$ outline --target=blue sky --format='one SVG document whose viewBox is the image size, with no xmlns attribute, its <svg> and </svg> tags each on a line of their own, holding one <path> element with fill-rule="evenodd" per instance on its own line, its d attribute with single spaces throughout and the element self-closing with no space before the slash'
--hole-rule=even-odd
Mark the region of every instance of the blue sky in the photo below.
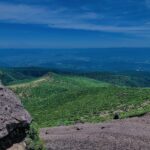
<svg viewBox="0 0 150 150">
<path fill-rule="evenodd" d="M 73 48 L 112 47 L 150 47 L 150 0 L 0 0 L 0 48 Z"/>
</svg>

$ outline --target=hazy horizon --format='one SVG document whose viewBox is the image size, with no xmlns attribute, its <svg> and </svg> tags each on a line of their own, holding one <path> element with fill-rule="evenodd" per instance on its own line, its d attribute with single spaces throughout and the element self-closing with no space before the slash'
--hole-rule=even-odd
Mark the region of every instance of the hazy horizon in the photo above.
<svg viewBox="0 0 150 150">
<path fill-rule="evenodd" d="M 139 71 L 150 71 L 150 48 L 98 48 L 92 49 L 56 49 L 14 49 L 10 49 L 0 50 L 0 67 L 48 67 L 48 68 L 61 70 L 68 71 L 88 71 L 86 72 L 93 71 L 124 71 L 128 70 Z"/>
</svg>

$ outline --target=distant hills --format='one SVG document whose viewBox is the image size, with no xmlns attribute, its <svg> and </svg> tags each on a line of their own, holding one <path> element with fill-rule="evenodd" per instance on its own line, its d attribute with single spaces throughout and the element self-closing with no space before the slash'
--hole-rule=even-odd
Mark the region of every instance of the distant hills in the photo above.
<svg viewBox="0 0 150 150">
<path fill-rule="evenodd" d="M 44 67 L 52 69 L 57 69 L 63 71 L 77 71 L 84 72 L 105 71 L 125 71 L 129 70 L 136 71 L 150 71 L 150 48 L 103 48 L 99 49 L 0 49 L 0 66 L 3 67 Z"/>
<path fill-rule="evenodd" d="M 26 83 L 29 79 L 29 81 L 42 76 L 46 74 L 51 70 L 43 68 L 37 68 L 31 67 L 29 68 L 1 68 L 0 71 L 0 78 L 1 82 L 5 85 L 17 83 L 24 81 L 26 81 Z"/>
<path fill-rule="evenodd" d="M 47 69 L 49 68 L 29 67 L 25 68 L 21 67 L 23 68 L 0 68 L 0 79 L 4 85 L 7 85 L 19 83 L 26 82 L 37 79 L 43 76 L 47 76 L 47 74 L 51 73 L 55 73 L 63 76 L 65 75 L 66 76 L 85 77 L 91 79 L 92 79 L 110 84 L 111 84 L 119 86 L 138 87 L 150 87 L 150 72 L 135 71 L 113 72 L 89 72 L 85 73 L 79 72 L 69 72 L 57 70 Z"/>
</svg>

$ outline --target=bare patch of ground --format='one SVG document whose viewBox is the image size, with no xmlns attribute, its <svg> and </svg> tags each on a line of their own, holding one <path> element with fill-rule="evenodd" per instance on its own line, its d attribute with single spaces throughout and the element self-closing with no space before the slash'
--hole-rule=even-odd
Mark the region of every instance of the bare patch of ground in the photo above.
<svg viewBox="0 0 150 150">
<path fill-rule="evenodd" d="M 32 81 L 32 85 L 31 83 L 24 83 L 8 86 L 11 88 L 17 88 L 15 87 L 19 88 L 23 87 L 32 86 L 33 88 L 33 84 L 35 86 L 39 84 L 44 81 L 46 81 L 46 78 L 42 78 L 35 81 Z"/>
<path fill-rule="evenodd" d="M 48 150 L 150 150 L 150 114 L 146 114 L 145 116 L 139 117 L 131 118 L 123 120 L 118 120 L 106 123 L 94 124 L 80 124 L 72 126 L 68 126 L 66 127 L 64 126 L 52 128 L 47 128 L 41 129 L 40 134 L 41 139 L 43 139 Z"/>
<path fill-rule="evenodd" d="M 54 79 L 47 76 L 44 77 L 39 79 L 28 83 L 22 83 L 14 85 L 9 86 L 9 88 L 17 88 L 30 87 L 35 87 L 44 82 L 48 81 L 49 79 L 49 81 Z"/>
<path fill-rule="evenodd" d="M 10 148 L 6 150 L 26 150 L 26 145 L 23 141 L 22 143 L 15 144 Z"/>
</svg>

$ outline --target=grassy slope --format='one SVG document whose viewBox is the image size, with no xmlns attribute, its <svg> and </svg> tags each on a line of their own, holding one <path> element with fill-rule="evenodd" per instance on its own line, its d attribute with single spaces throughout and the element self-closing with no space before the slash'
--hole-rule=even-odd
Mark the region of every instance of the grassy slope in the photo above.
<svg viewBox="0 0 150 150">
<path fill-rule="evenodd" d="M 119 87 L 106 83 L 91 79 L 82 77 L 70 76 L 52 74 L 43 78 L 32 81 L 28 83 L 24 83 L 11 86 L 9 87 L 13 90 L 18 94 L 24 104 L 40 127 L 44 127 L 62 125 L 72 124 L 78 122 L 97 122 L 106 120 L 111 119 L 114 112 L 116 111 L 120 112 L 122 118 L 127 116 L 134 115 L 150 111 L 150 90 L 145 88 L 131 88 Z"/>
</svg>

